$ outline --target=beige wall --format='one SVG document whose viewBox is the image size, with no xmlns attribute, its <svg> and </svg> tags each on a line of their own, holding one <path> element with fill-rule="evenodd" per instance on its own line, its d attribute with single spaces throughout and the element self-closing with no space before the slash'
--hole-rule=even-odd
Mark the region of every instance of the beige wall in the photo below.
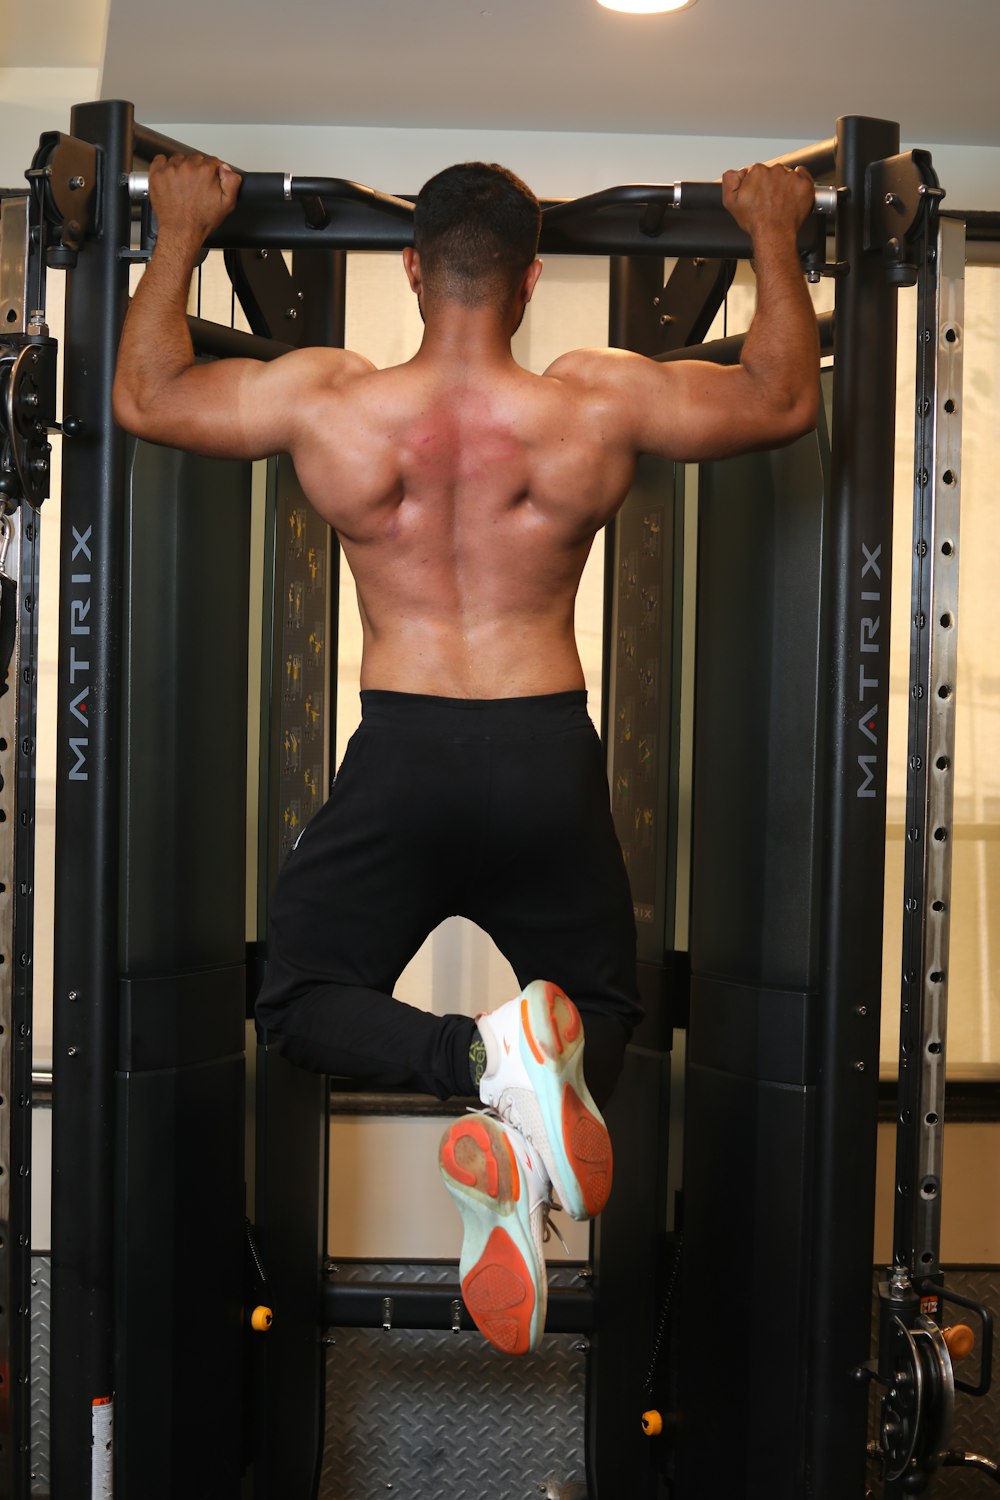
<svg viewBox="0 0 1000 1500">
<path fill-rule="evenodd" d="M 436 1118 L 397 1120 L 337 1116 L 330 1122 L 331 1174 L 327 1248 L 333 1257 L 408 1259 L 447 1257 L 455 1253 L 454 1220 L 436 1168 L 437 1145 L 445 1122 Z M 951 1123 L 945 1131 L 945 1171 L 942 1198 L 941 1260 L 943 1264 L 1000 1264 L 1000 1123 Z M 891 1263 L 894 1203 L 895 1125 L 890 1122 L 879 1125 L 874 1264 Z M 587 1228 L 560 1217 L 558 1223 L 573 1259 L 586 1259 L 590 1251 Z M 550 1259 L 566 1259 L 566 1252 L 555 1242 L 549 1246 Z"/>
<path fill-rule="evenodd" d="M 0 67 L 0 187 L 20 188 L 42 133 L 54 130 L 68 132 L 70 111 L 73 104 L 95 98 L 98 88 L 99 70 L 95 67 L 33 68 Z"/>
<path fill-rule="evenodd" d="M 948 1066 L 950 1076 L 966 1076 L 987 1069 L 1000 1080 L 1000 663 L 1000 618 L 996 606 L 997 577 L 1000 572 L 1000 517 L 995 502 L 995 477 L 1000 457 L 1000 266 L 967 268 L 963 339 L 964 383 L 961 486 L 960 587 L 956 705 L 955 785 L 949 988 Z M 915 301 L 912 292 L 901 299 L 896 447 L 896 477 L 887 805 L 887 849 L 882 1036 L 883 1068 L 895 1073 L 898 1044 L 908 694 L 913 485 L 913 389 L 915 354 Z"/>
<path fill-rule="evenodd" d="M 942 1264 L 1000 1264 L 1000 1130 L 999 1124 L 949 1123 L 944 1134 L 944 1165 L 940 1257 Z M 892 1259 L 892 1221 L 894 1201 L 895 1129 L 893 1122 L 879 1125 L 876 1203 L 875 1265 L 888 1265 Z"/>
</svg>

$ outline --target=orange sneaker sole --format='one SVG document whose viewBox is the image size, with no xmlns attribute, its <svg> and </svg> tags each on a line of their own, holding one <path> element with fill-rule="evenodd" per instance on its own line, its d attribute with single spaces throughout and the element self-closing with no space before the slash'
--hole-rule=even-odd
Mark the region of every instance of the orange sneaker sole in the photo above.
<svg viewBox="0 0 1000 1500">
<path fill-rule="evenodd" d="M 536 1312 L 537 1295 L 531 1270 L 510 1233 L 500 1224 L 493 1225 L 474 1264 L 463 1276 L 461 1284 L 464 1304 L 483 1336 L 501 1352 L 511 1355 L 527 1354 L 532 1349 L 532 1327 Z M 501 1210 L 518 1202 L 522 1193 L 518 1164 L 507 1138 L 477 1116 L 458 1120 L 447 1132 L 440 1146 L 439 1159 L 443 1175 L 462 1190 L 454 1195 L 468 1227 L 482 1224 L 487 1200 Z"/>
<path fill-rule="evenodd" d="M 547 1059 L 556 1060 L 562 1058 L 569 1047 L 582 1035 L 582 1024 L 578 1011 L 562 990 L 554 983 L 545 983 L 544 1002 L 548 1013 L 549 1035 L 543 1038 L 537 1038 L 532 1027 L 527 999 L 521 1001 L 521 1020 L 523 1033 L 531 1051 L 538 1062 L 544 1065 Z"/>
<path fill-rule="evenodd" d="M 486 1339 L 506 1354 L 517 1355 L 529 1352 L 532 1321 L 536 1298 L 531 1275 L 522 1256 L 508 1234 L 498 1226 L 492 1232 L 478 1261 L 462 1282 L 463 1299 L 472 1318 Z"/>
<path fill-rule="evenodd" d="M 607 1129 L 589 1110 L 572 1087 L 566 1086 L 562 1103 L 562 1130 L 564 1147 L 573 1170 L 582 1190 L 588 1216 L 595 1217 L 604 1209 L 610 1195 L 612 1182 L 612 1147 Z"/>
<path fill-rule="evenodd" d="M 557 984 L 545 982 L 543 998 L 543 1019 L 534 1028 L 527 998 L 521 1001 L 522 1032 L 532 1056 L 543 1066 L 555 1064 L 558 1071 L 566 1070 L 567 1075 L 561 1102 L 561 1129 L 563 1150 L 582 1197 L 586 1217 L 597 1217 L 609 1199 L 612 1183 L 613 1159 L 610 1137 L 602 1120 L 581 1097 L 571 1078 L 583 1083 L 576 1054 L 583 1039 L 583 1024 L 576 1006 Z"/>
</svg>

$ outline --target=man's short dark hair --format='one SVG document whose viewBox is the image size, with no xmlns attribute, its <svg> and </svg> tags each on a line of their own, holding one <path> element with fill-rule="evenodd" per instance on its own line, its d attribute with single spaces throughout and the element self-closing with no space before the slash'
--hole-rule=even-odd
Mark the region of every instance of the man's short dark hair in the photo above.
<svg viewBox="0 0 1000 1500">
<path fill-rule="evenodd" d="M 469 306 L 506 300 L 536 255 L 542 213 L 535 195 L 516 175 L 499 165 L 476 162 L 451 166 L 427 181 L 416 200 L 414 233 L 426 288 Z"/>
</svg>

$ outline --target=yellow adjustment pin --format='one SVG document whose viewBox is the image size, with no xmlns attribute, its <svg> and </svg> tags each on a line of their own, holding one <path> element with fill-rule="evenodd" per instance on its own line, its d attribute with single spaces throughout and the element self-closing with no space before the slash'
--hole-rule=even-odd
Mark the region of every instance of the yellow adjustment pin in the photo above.
<svg viewBox="0 0 1000 1500">
<path fill-rule="evenodd" d="M 660 1436 L 663 1430 L 663 1420 L 659 1411 L 651 1410 L 642 1413 L 642 1427 L 645 1434 L 650 1437 Z"/>
<path fill-rule="evenodd" d="M 271 1328 L 273 1320 L 273 1313 L 271 1308 L 263 1305 L 258 1305 L 253 1310 L 251 1316 L 251 1326 L 254 1331 L 265 1332 Z"/>
</svg>

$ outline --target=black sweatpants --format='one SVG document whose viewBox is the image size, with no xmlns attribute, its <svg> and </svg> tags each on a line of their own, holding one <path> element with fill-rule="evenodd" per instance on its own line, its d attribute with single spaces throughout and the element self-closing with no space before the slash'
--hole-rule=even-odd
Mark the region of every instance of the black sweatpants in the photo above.
<svg viewBox="0 0 1000 1500">
<path fill-rule="evenodd" d="M 433 1015 L 391 997 L 396 980 L 428 934 L 448 915 L 462 914 L 485 930 L 508 959 L 522 987 L 534 979 L 554 981 L 576 1002 L 585 1023 L 585 1076 L 599 1104 L 611 1094 L 630 1032 L 640 1015 L 635 978 L 635 932 L 630 891 L 610 812 L 603 752 L 581 691 L 515 699 L 469 700 L 365 690 L 362 723 L 349 744 L 329 800 L 307 826 L 281 871 L 272 903 L 268 974 L 257 1004 L 257 1017 L 290 1061 L 311 1070 L 355 1077 L 378 1087 L 399 1087 L 445 1097 L 470 1094 L 469 1049 L 476 1030 L 468 1015 Z"/>
</svg>

